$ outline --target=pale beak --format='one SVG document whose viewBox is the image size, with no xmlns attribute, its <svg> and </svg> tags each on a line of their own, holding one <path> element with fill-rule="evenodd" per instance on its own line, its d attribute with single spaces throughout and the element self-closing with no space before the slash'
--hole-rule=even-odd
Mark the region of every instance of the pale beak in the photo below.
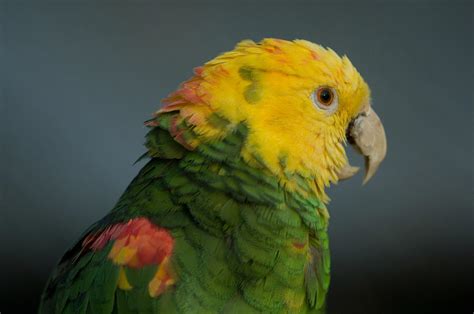
<svg viewBox="0 0 474 314">
<path fill-rule="evenodd" d="M 363 184 L 367 183 L 373 176 L 381 163 L 385 157 L 387 149 L 387 145 L 385 131 L 380 119 L 370 106 L 366 106 L 362 112 L 351 122 L 346 135 L 348 140 L 357 151 L 365 157 L 365 176 L 363 182 Z M 352 167 L 349 163 L 341 169 L 338 174 L 339 179 L 342 180 L 349 178 L 356 174 L 359 169 L 358 167 Z"/>
</svg>

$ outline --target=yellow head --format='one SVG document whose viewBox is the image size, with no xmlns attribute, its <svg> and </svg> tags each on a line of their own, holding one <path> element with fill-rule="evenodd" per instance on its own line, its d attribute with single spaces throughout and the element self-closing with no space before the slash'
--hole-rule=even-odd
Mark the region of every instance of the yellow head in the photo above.
<svg viewBox="0 0 474 314">
<path fill-rule="evenodd" d="M 348 125 L 363 109 L 369 107 L 370 91 L 367 85 L 347 57 L 340 57 L 333 51 L 303 40 L 287 41 L 275 39 L 265 39 L 259 43 L 251 41 L 241 41 L 233 51 L 222 54 L 196 70 L 196 76 L 183 84 L 180 90 L 170 95 L 165 101 L 166 106 L 162 111 L 174 110 L 179 107 L 182 115 L 191 121 L 195 126 L 195 130 L 204 140 L 221 139 L 229 130 L 217 129 L 207 123 L 206 119 L 212 114 L 217 114 L 234 124 L 245 123 L 250 131 L 241 154 L 244 159 L 251 164 L 264 163 L 269 170 L 281 180 L 288 188 L 292 188 L 291 176 L 296 174 L 313 182 L 313 189 L 325 199 L 323 187 L 338 180 L 338 171 L 347 163 L 344 147 Z"/>
</svg>

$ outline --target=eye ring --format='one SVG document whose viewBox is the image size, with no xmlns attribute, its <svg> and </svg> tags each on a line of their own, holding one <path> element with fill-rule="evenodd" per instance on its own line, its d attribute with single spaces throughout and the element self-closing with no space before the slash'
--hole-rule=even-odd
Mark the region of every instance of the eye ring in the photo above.
<svg viewBox="0 0 474 314">
<path fill-rule="evenodd" d="M 323 86 L 318 88 L 313 92 L 311 96 L 313 104 L 319 109 L 329 113 L 333 113 L 337 109 L 338 105 L 338 100 L 337 93 L 335 89 L 327 86 Z"/>
</svg>

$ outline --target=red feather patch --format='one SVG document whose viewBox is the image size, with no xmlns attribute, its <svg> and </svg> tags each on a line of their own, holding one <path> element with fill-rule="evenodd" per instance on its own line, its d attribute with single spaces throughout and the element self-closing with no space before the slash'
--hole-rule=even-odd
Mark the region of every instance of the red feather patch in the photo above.
<svg viewBox="0 0 474 314">
<path fill-rule="evenodd" d="M 113 260 L 116 264 L 135 268 L 139 268 L 147 265 L 156 264 L 160 264 L 167 257 L 171 256 L 174 244 L 174 240 L 168 230 L 158 227 L 145 218 L 136 218 L 124 223 L 115 224 L 109 227 L 97 234 L 90 235 L 85 238 L 82 244 L 85 247 L 95 251 L 103 249 L 108 242 L 113 240 L 114 244 L 109 254 L 109 258 Z"/>
</svg>

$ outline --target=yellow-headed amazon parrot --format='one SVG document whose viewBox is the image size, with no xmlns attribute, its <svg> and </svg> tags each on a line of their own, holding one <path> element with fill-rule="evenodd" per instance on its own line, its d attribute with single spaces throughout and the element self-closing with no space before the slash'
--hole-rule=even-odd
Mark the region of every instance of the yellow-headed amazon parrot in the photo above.
<svg viewBox="0 0 474 314">
<path fill-rule="evenodd" d="M 49 279 L 41 299 L 39 313 L 323 313 L 330 279 L 330 261 L 327 230 L 328 222 L 326 186 L 354 175 L 358 168 L 349 165 L 344 146 L 348 142 L 366 157 L 366 181 L 373 175 L 386 154 L 385 132 L 379 118 L 372 109 L 369 87 L 347 57 L 340 57 L 334 51 L 304 40 L 265 39 L 258 43 L 248 40 L 238 43 L 234 50 L 222 54 L 194 70 L 194 75 L 163 100 L 163 105 L 145 125 L 150 128 L 146 141 L 148 162 L 130 184 L 114 207 L 103 219 L 92 225 L 63 257 Z"/>
</svg>

